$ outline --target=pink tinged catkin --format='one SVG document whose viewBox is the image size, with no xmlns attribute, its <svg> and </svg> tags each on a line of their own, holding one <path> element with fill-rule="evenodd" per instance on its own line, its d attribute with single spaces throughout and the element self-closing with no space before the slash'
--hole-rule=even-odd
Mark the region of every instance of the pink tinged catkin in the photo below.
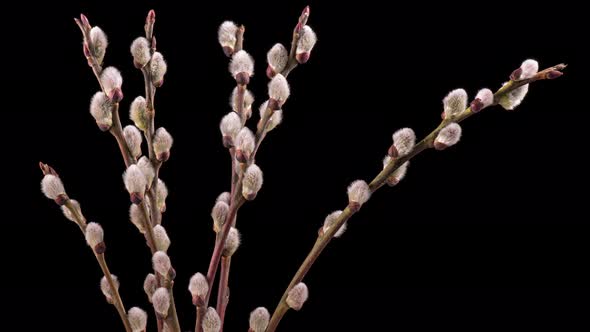
<svg viewBox="0 0 590 332">
<path fill-rule="evenodd" d="M 267 56 L 268 67 L 267 68 L 267 76 L 270 78 L 274 77 L 276 74 L 282 72 L 285 68 L 289 57 L 287 49 L 281 44 L 277 43 L 268 51 Z"/>
<path fill-rule="evenodd" d="M 138 128 L 132 125 L 127 125 L 123 131 L 124 137 L 130 152 L 134 158 L 138 158 L 142 152 L 141 150 L 142 136 Z"/>
<path fill-rule="evenodd" d="M 241 163 L 246 163 L 250 157 L 250 156 L 254 149 L 255 145 L 255 139 L 254 135 L 249 128 L 243 127 L 237 134 L 235 139 L 236 155 L 236 159 Z"/>
<path fill-rule="evenodd" d="M 341 210 L 337 210 L 328 215 L 325 219 L 322 230 L 325 235 L 331 228 L 335 226 L 336 223 L 338 218 L 342 212 Z M 343 223 L 340 228 L 335 232 L 334 237 L 338 238 L 344 233 L 347 228 L 347 224 L 345 221 L 344 225 Z"/>
<path fill-rule="evenodd" d="M 209 307 L 206 312 L 203 318 L 202 325 L 203 332 L 219 332 L 221 329 L 221 320 L 217 312 L 214 308 L 210 307 Z"/>
<path fill-rule="evenodd" d="M 311 51 L 315 45 L 317 41 L 317 37 L 314 31 L 309 26 L 305 25 L 300 32 L 300 37 L 297 44 L 296 53 L 296 57 L 297 61 L 301 64 L 306 63 L 309 59 Z"/>
<path fill-rule="evenodd" d="M 209 286 L 206 278 L 202 273 L 197 273 L 192 276 L 190 280 L 188 289 L 192 296 L 194 305 L 203 305 L 206 296 L 209 290 Z"/>
<path fill-rule="evenodd" d="M 304 282 L 300 282 L 291 289 L 288 294 L 286 301 L 287 305 L 292 309 L 299 311 L 308 298 L 308 289 Z"/>
<path fill-rule="evenodd" d="M 456 123 L 451 123 L 440 131 L 434 142 L 434 148 L 437 150 L 443 150 L 451 146 L 456 144 L 461 138 L 462 130 L 460 125 Z"/>
<path fill-rule="evenodd" d="M 362 205 L 368 201 L 370 197 L 371 193 L 368 185 L 365 181 L 361 180 L 356 180 L 350 184 L 347 190 L 349 201 L 349 207 L 354 211 L 358 211 Z"/>
<path fill-rule="evenodd" d="M 498 104 L 500 104 L 504 109 L 509 110 L 513 110 L 520 105 L 528 92 L 529 84 L 526 84 L 519 87 L 504 95 L 498 100 Z M 523 62 L 519 68 L 513 74 L 511 78 L 514 79 L 525 79 L 530 78 L 537 74 L 539 66 L 537 61 L 530 59 Z"/>
<path fill-rule="evenodd" d="M 105 93 L 101 92 L 96 92 L 91 100 L 90 107 L 90 112 L 96 122 L 101 131 L 106 131 L 110 129 L 112 125 L 112 110 L 114 106 L 112 102 Z"/>
<path fill-rule="evenodd" d="M 229 192 L 222 192 L 216 199 L 216 203 L 219 202 L 224 202 L 229 205 L 230 203 L 231 196 Z"/>
<path fill-rule="evenodd" d="M 102 64 L 106 51 L 108 44 L 108 40 L 106 35 L 97 25 L 91 29 L 89 34 L 91 46 L 90 49 L 91 53 L 96 59 L 99 65 Z"/>
<path fill-rule="evenodd" d="M 58 204 L 61 205 L 65 204 L 67 197 L 63 183 L 59 177 L 51 174 L 46 174 L 43 178 L 41 182 L 41 190 L 46 197 L 53 200 Z"/>
<path fill-rule="evenodd" d="M 106 277 L 107 276 L 103 276 L 100 281 L 100 288 L 108 303 L 113 304 L 113 299 L 114 295 Z M 113 284 L 116 290 L 118 290 L 120 286 L 120 285 L 119 281 L 116 275 L 111 274 L 111 278 L 113 282 Z"/>
<path fill-rule="evenodd" d="M 246 116 L 246 118 L 250 118 L 251 114 L 251 108 L 254 101 L 254 97 L 252 93 L 248 90 L 247 89 L 244 91 L 243 110 Z M 230 105 L 232 108 L 233 112 L 238 112 L 238 106 L 237 102 L 238 92 L 238 87 L 235 87 L 232 91 L 232 93 L 230 97 Z"/>
<path fill-rule="evenodd" d="M 147 110 L 147 106 L 145 98 L 141 96 L 137 96 L 132 103 L 130 107 L 129 117 L 134 123 L 136 127 L 145 132 L 147 129 L 148 123 Z"/>
<path fill-rule="evenodd" d="M 128 310 L 128 320 L 130 324 L 132 331 L 133 332 L 141 332 L 145 331 L 147 324 L 147 313 L 143 310 L 137 307 L 134 307 Z"/>
<path fill-rule="evenodd" d="M 158 284 L 156 276 L 151 273 L 146 276 L 146 277 L 144 281 L 143 288 L 147 296 L 149 301 L 152 302 L 152 299 L 155 292 L 157 288 L 157 284 Z"/>
<path fill-rule="evenodd" d="M 407 169 L 409 165 L 409 161 L 406 161 L 405 163 L 401 165 L 391 174 L 387 180 L 387 184 L 390 186 L 394 186 L 398 184 L 405 176 L 407 172 Z M 383 161 L 383 168 L 385 169 L 392 159 L 390 156 L 386 156 Z"/>
<path fill-rule="evenodd" d="M 273 111 L 271 116 L 268 121 L 266 128 L 267 133 L 268 132 L 272 130 L 278 126 L 282 121 L 283 117 L 283 113 L 282 110 L 278 109 Z M 265 101 L 260 107 L 259 110 L 260 118 L 262 119 L 268 107 L 269 101 Z"/>
<path fill-rule="evenodd" d="M 153 229 L 154 240 L 157 250 L 166 253 L 171 243 L 171 242 L 166 231 L 164 227 L 160 225 L 156 225 Z"/>
<path fill-rule="evenodd" d="M 395 158 L 404 156 L 411 152 L 415 145 L 416 137 L 414 131 L 410 128 L 403 128 L 398 130 L 392 135 L 393 143 L 388 152 L 390 156 Z"/>
<path fill-rule="evenodd" d="M 234 51 L 236 44 L 235 46 L 237 40 L 236 35 L 238 28 L 234 22 L 230 21 L 224 21 L 220 26 L 218 30 L 218 41 L 222 47 L 225 54 L 228 57 L 232 55 Z"/>
<path fill-rule="evenodd" d="M 102 72 L 101 77 L 101 82 L 105 92 L 108 97 L 112 102 L 116 103 L 120 102 L 123 98 L 123 94 L 121 89 L 123 81 L 122 77 L 118 69 L 114 67 L 106 67 Z"/>
<path fill-rule="evenodd" d="M 492 91 L 489 89 L 486 88 L 479 90 L 475 98 L 471 103 L 470 107 L 472 112 L 476 113 L 493 104 L 494 100 L 494 95 Z"/>
<path fill-rule="evenodd" d="M 164 213 L 166 210 L 166 201 L 168 194 L 168 189 L 165 183 L 161 179 L 157 179 L 157 188 L 156 193 L 157 203 L 156 201 L 157 206 L 161 213 Z"/>
<path fill-rule="evenodd" d="M 229 65 L 229 70 L 231 74 L 236 80 L 239 85 L 247 85 L 249 82 L 249 78 L 253 75 L 254 67 L 254 61 L 250 55 L 244 50 L 241 50 L 232 55 L 232 59 Z"/>
<path fill-rule="evenodd" d="M 234 112 L 230 112 L 223 117 L 220 123 L 220 130 L 222 134 L 223 139 L 223 143 L 226 148 L 230 148 L 234 146 L 235 140 L 238 134 L 243 127 L 241 121 L 240 116 Z"/>
<path fill-rule="evenodd" d="M 146 185 L 147 189 L 149 189 L 155 176 L 155 170 L 151 162 L 148 157 L 144 156 L 142 156 L 137 163 L 137 165 L 141 171 L 144 175 L 146 180 Z"/>
<path fill-rule="evenodd" d="M 265 332 L 270 320 L 270 315 L 267 309 L 263 307 L 258 307 L 250 313 L 249 322 L 249 327 L 252 332 Z"/>
<path fill-rule="evenodd" d="M 131 43 L 130 51 L 133 57 L 135 68 L 143 68 L 150 60 L 151 56 L 150 52 L 150 48 L 148 40 L 144 37 L 138 37 Z"/>
<path fill-rule="evenodd" d="M 290 94 L 290 90 L 289 85 L 285 77 L 281 74 L 276 74 L 273 78 L 268 85 L 268 93 L 271 100 L 269 103 L 270 107 L 274 110 L 280 109 L 281 107 L 288 98 Z"/>
<path fill-rule="evenodd" d="M 243 176 L 242 190 L 242 194 L 245 199 L 250 200 L 254 200 L 262 186 L 263 182 L 263 174 L 259 167 L 255 164 L 253 164 L 248 167 Z"/>
<path fill-rule="evenodd" d="M 134 164 L 134 165 L 129 166 L 127 170 L 123 174 L 124 183 L 127 190 L 130 195 L 130 199 L 132 203 L 136 204 L 140 204 L 143 200 L 144 194 L 147 188 L 147 183 L 146 178 L 139 166 Z"/>
<path fill-rule="evenodd" d="M 169 256 L 163 251 L 158 251 L 153 255 L 152 259 L 153 267 L 156 272 L 163 276 L 167 278 L 170 272 L 172 265 L 171 267 L 171 262 Z"/>
<path fill-rule="evenodd" d="M 145 234 L 146 232 L 146 228 L 147 223 L 145 218 L 141 207 L 133 203 L 130 207 L 129 214 L 131 222 L 135 225 L 140 232 L 140 233 Z"/>
<path fill-rule="evenodd" d="M 466 91 L 462 89 L 455 89 L 448 94 L 443 100 L 444 114 L 445 118 L 454 117 L 462 113 L 467 107 L 467 101 L 468 97 Z"/>
<path fill-rule="evenodd" d="M 213 220 L 213 229 L 216 233 L 220 232 L 222 228 L 226 221 L 227 217 L 229 213 L 229 204 L 224 201 L 217 201 L 212 209 L 211 216 Z"/>
<path fill-rule="evenodd" d="M 104 242 L 104 233 L 103 229 L 100 224 L 93 222 L 89 222 L 85 230 L 85 238 L 87 243 L 93 250 L 97 254 L 103 254 L 106 248 Z"/>
<path fill-rule="evenodd" d="M 236 228 L 232 227 L 231 227 L 226 240 L 222 254 L 226 257 L 231 257 L 237 250 L 240 245 L 241 241 L 241 236 L 239 232 Z"/>
<path fill-rule="evenodd" d="M 167 132 L 165 128 L 161 127 L 156 130 L 153 140 L 153 145 L 154 151 L 158 160 L 163 162 L 168 160 L 170 155 L 170 150 L 173 143 L 173 139 L 171 135 Z"/>
<path fill-rule="evenodd" d="M 152 56 L 150 64 L 150 70 L 152 82 L 154 86 L 158 88 L 162 86 L 164 82 L 164 77 L 167 71 L 167 64 L 163 56 L 160 52 L 155 52 Z"/>
<path fill-rule="evenodd" d="M 170 305 L 170 295 L 168 290 L 163 287 L 159 287 L 161 288 L 156 289 L 151 298 L 154 309 L 157 313 L 159 315 L 163 318 L 167 318 Z"/>
</svg>

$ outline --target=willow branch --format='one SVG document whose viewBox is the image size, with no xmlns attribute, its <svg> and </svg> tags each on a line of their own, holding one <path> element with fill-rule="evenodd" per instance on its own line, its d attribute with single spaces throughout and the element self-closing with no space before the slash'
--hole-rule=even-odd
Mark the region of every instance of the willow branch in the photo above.
<svg viewBox="0 0 590 332">
<path fill-rule="evenodd" d="M 283 316 L 288 311 L 289 307 L 286 302 L 287 297 L 290 290 L 303 279 L 327 245 L 341 226 L 351 218 L 354 213 L 348 206 L 337 218 L 333 225 L 324 233 L 321 231 L 314 245 L 297 271 L 283 295 L 272 316 L 266 332 L 274 332 Z M 466 119 L 475 114 L 469 106 L 465 111 L 453 118 L 443 120 L 440 125 L 418 143 L 409 154 L 399 158 L 392 158 L 391 162 L 373 179 L 369 185 L 370 192 L 373 193 L 385 184 L 388 178 L 402 165 L 426 149 L 433 147 L 433 143 L 440 131 L 452 122 L 458 123 Z M 494 101 L 493 105 L 497 105 L 499 99 L 510 92 L 521 86 L 540 80 L 555 78 L 551 77 L 551 73 L 560 72 L 566 67 L 563 63 L 556 66 L 548 68 L 527 79 L 519 80 L 511 80 L 501 88 L 494 94 Z"/>
</svg>

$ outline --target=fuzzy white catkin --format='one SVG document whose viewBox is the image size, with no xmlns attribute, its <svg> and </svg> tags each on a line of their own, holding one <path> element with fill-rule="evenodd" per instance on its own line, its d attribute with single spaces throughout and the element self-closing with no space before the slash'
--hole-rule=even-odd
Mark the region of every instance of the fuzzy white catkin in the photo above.
<svg viewBox="0 0 590 332">
<path fill-rule="evenodd" d="M 163 212 L 166 210 L 166 201 L 168 194 L 168 189 L 165 183 L 165 182 L 158 178 L 157 183 L 156 197 L 157 199 L 157 206 L 160 211 Z"/>
<path fill-rule="evenodd" d="M 291 289 L 288 294 L 286 301 L 287 305 L 291 308 L 297 311 L 301 309 L 303 305 L 306 301 L 308 297 L 308 289 L 306 285 L 302 282 L 300 282 Z"/>
<path fill-rule="evenodd" d="M 270 315 L 267 309 L 263 307 L 258 307 L 250 313 L 249 322 L 249 327 L 252 332 L 264 332 L 269 324 Z"/>
<path fill-rule="evenodd" d="M 155 275 L 151 273 L 149 273 L 146 277 L 144 281 L 143 287 L 144 291 L 148 297 L 149 301 L 152 302 L 152 298 L 157 288 L 157 279 Z"/>
<path fill-rule="evenodd" d="M 101 291 L 107 300 L 108 302 L 112 302 L 112 299 L 114 295 L 112 292 L 110 285 L 107 280 L 106 276 L 103 276 L 100 281 L 100 287 Z M 112 274 L 111 275 L 111 280 L 112 278 L 114 288 L 117 290 L 119 289 L 120 285 L 119 281 L 116 275 Z"/>
<path fill-rule="evenodd" d="M 143 131 L 147 130 L 148 121 L 147 116 L 147 106 L 145 98 L 141 96 L 137 96 L 130 106 L 130 119 L 134 122 L 135 126 Z"/>
<path fill-rule="evenodd" d="M 267 56 L 267 61 L 269 65 L 275 73 L 280 73 L 285 67 L 288 61 L 288 51 L 281 43 L 277 43 L 268 51 Z"/>
<path fill-rule="evenodd" d="M 147 187 L 146 175 L 142 172 L 141 168 L 137 165 L 134 164 L 129 166 L 123 175 L 125 186 L 127 190 L 130 194 L 134 193 L 138 193 L 143 194 Z"/>
<path fill-rule="evenodd" d="M 163 276 L 167 276 L 171 268 L 171 262 L 169 256 L 163 251 L 158 251 L 153 255 L 152 260 L 154 270 Z"/>
<path fill-rule="evenodd" d="M 102 72 L 101 77 L 101 82 L 105 91 L 108 96 L 111 96 L 114 89 L 121 89 L 123 81 L 122 77 L 118 69 L 112 66 L 105 68 Z"/>
<path fill-rule="evenodd" d="M 51 174 L 46 174 L 43 178 L 41 182 L 41 189 L 43 193 L 47 198 L 56 200 L 60 195 L 65 195 L 65 190 L 62 182 L 60 178 L 56 176 Z"/>
<path fill-rule="evenodd" d="M 67 205 L 62 205 L 61 208 L 64 215 L 67 219 L 74 222 L 78 222 L 78 221 L 75 215 L 70 209 Z M 70 198 L 69 203 L 73 210 L 81 216 L 81 210 L 80 205 L 78 201 Z"/>
<path fill-rule="evenodd" d="M 406 155 L 411 152 L 415 145 L 416 137 L 414 131 L 410 128 L 403 128 L 398 130 L 394 133 L 392 137 L 394 145 L 397 151 L 398 157 L 402 157 Z"/>
<path fill-rule="evenodd" d="M 209 287 L 206 277 L 203 274 L 199 273 L 195 273 L 190 279 L 189 284 L 189 288 L 188 288 L 193 297 L 201 297 L 204 299 L 207 293 L 208 293 Z"/>
<path fill-rule="evenodd" d="M 232 227 L 231 227 L 225 242 L 223 252 L 223 256 L 230 257 L 235 253 L 240 245 L 241 241 L 240 237 L 241 237 L 239 232 L 236 228 Z"/>
<path fill-rule="evenodd" d="M 141 209 L 143 209 L 141 207 L 135 204 L 131 204 L 129 214 L 131 222 L 135 225 L 142 234 L 146 234 L 146 229 L 145 227 L 146 223 L 145 218 Z"/>
<path fill-rule="evenodd" d="M 440 131 L 436 139 L 435 140 L 435 144 L 441 144 L 444 148 L 449 147 L 456 144 L 461 138 L 462 130 L 460 125 L 456 123 L 451 123 Z"/>
<path fill-rule="evenodd" d="M 142 151 L 141 150 L 142 136 L 138 128 L 133 125 L 127 125 L 123 131 L 124 137 L 130 152 L 136 158 L 140 156 Z"/>
<path fill-rule="evenodd" d="M 128 320 L 130 324 L 132 331 L 133 332 L 140 332 L 145 331 L 147 324 L 147 313 L 143 310 L 137 307 L 134 307 L 128 310 Z"/>
<path fill-rule="evenodd" d="M 219 202 L 224 202 L 229 205 L 231 197 L 229 192 L 222 192 L 216 199 L 216 203 Z"/>
<path fill-rule="evenodd" d="M 498 102 L 504 109 L 508 110 L 512 110 L 521 104 L 524 98 L 528 92 L 529 84 L 525 84 L 517 88 L 501 97 Z M 537 74 L 538 70 L 538 62 L 532 59 L 528 59 L 523 62 L 520 67 L 522 71 L 519 79 L 525 79 L 530 78 Z"/>
<path fill-rule="evenodd" d="M 267 124 L 266 131 L 270 131 L 277 127 L 282 121 L 283 116 L 283 112 L 279 109 L 274 111 L 269 119 L 268 123 Z M 268 100 L 267 100 L 260 106 L 259 111 L 260 116 L 261 120 L 263 118 L 268 106 Z"/>
<path fill-rule="evenodd" d="M 243 127 L 236 136 L 235 146 L 244 153 L 248 156 L 253 152 L 255 145 L 255 140 L 254 135 L 249 128 Z"/>
<path fill-rule="evenodd" d="M 218 32 L 218 41 L 222 47 L 229 47 L 233 50 L 235 47 L 236 41 L 236 33 L 238 28 L 234 22 L 230 21 L 224 21 L 220 26 Z"/>
<path fill-rule="evenodd" d="M 98 64 L 102 64 L 106 51 L 108 44 L 108 40 L 106 35 L 100 27 L 96 26 L 90 30 L 90 41 L 92 46 L 91 49 L 92 54 L 97 60 Z"/>
<path fill-rule="evenodd" d="M 248 90 L 246 89 L 244 93 L 243 108 L 246 112 L 247 114 L 248 109 L 251 109 L 251 107 L 254 101 L 254 97 L 252 93 Z M 231 96 L 230 97 L 230 107 L 231 105 L 233 111 L 236 112 L 238 111 L 237 106 L 238 106 L 236 102 L 237 100 L 238 87 L 235 87 L 232 92 Z"/>
<path fill-rule="evenodd" d="M 325 233 L 334 225 L 335 225 L 337 219 L 340 215 L 342 212 L 341 210 L 337 210 L 328 215 L 325 219 L 323 227 L 323 232 Z M 333 237 L 339 238 L 345 231 L 347 227 L 347 223 L 344 223 L 336 232 Z"/>
<path fill-rule="evenodd" d="M 152 56 L 150 66 L 151 77 L 154 84 L 154 86 L 158 87 L 162 85 L 164 77 L 167 71 L 167 64 L 163 56 L 160 52 L 155 52 Z"/>
<path fill-rule="evenodd" d="M 96 246 L 104 241 L 104 233 L 103 229 L 100 224 L 93 222 L 89 222 L 85 230 L 85 238 L 88 245 L 92 248 L 96 248 Z"/>
<path fill-rule="evenodd" d="M 203 318 L 202 324 L 203 332 L 219 332 L 221 328 L 221 321 L 219 316 L 217 312 L 214 308 L 210 307 L 209 307 L 206 312 Z"/>
<path fill-rule="evenodd" d="M 113 105 L 111 101 L 105 93 L 101 92 L 96 92 L 93 96 L 91 100 L 90 107 L 90 112 L 96 122 L 101 128 L 108 129 L 112 126 L 112 111 Z"/>
<path fill-rule="evenodd" d="M 311 52 L 313 48 L 317 41 L 317 37 L 314 31 L 306 24 L 302 29 L 300 33 L 300 37 L 297 45 L 296 54 L 307 52 Z"/>
<path fill-rule="evenodd" d="M 155 170 L 151 162 L 148 157 L 144 156 L 142 156 L 137 163 L 137 165 L 144 175 L 146 180 L 148 190 L 150 188 L 153 180 L 155 176 Z"/>
<path fill-rule="evenodd" d="M 248 77 L 253 75 L 254 67 L 254 61 L 252 57 L 244 50 L 240 50 L 233 55 L 231 61 L 229 65 L 229 70 L 233 77 L 236 77 L 240 73 L 246 73 Z"/>
<path fill-rule="evenodd" d="M 347 190 L 348 194 L 349 202 L 354 202 L 362 205 L 368 201 L 370 197 L 371 193 L 370 192 L 369 187 L 365 181 L 361 180 L 356 180 L 350 184 Z"/>
<path fill-rule="evenodd" d="M 215 232 L 220 232 L 223 225 L 226 222 L 227 216 L 229 212 L 229 204 L 224 201 L 217 201 L 214 206 L 211 213 L 211 216 L 213 220 L 213 228 Z"/>
<path fill-rule="evenodd" d="M 153 144 L 154 152 L 158 155 L 165 153 L 169 153 L 170 150 L 173 143 L 173 139 L 171 135 L 167 132 L 165 128 L 161 127 L 156 130 L 153 140 Z"/>
<path fill-rule="evenodd" d="M 407 172 L 407 169 L 409 165 L 409 161 L 406 161 L 405 163 L 401 165 L 391 174 L 387 180 L 388 184 L 390 185 L 394 185 L 400 182 L 405 176 Z M 390 162 L 391 161 L 391 157 L 386 155 L 383 161 L 383 168 L 385 169 Z"/>
<path fill-rule="evenodd" d="M 152 300 L 153 306 L 156 312 L 163 317 L 167 317 L 170 304 L 170 295 L 168 290 L 164 287 L 160 287 L 153 293 Z"/>
<path fill-rule="evenodd" d="M 281 106 L 288 98 L 290 94 L 290 90 L 289 85 L 285 77 L 281 74 L 276 74 L 268 84 L 268 93 L 270 98 L 278 101 Z"/>
<path fill-rule="evenodd" d="M 240 131 L 242 129 L 242 125 L 240 117 L 236 112 L 230 112 L 223 117 L 220 123 L 220 130 L 223 136 L 227 136 L 235 139 L 237 135 Z"/>
<path fill-rule="evenodd" d="M 243 196 L 247 199 L 253 199 L 257 194 L 261 188 L 263 184 L 263 174 L 260 168 L 255 164 L 251 164 L 247 169 L 243 176 L 242 191 Z"/>
<path fill-rule="evenodd" d="M 466 109 L 467 105 L 467 99 L 468 97 L 466 91 L 463 89 L 455 89 L 448 94 L 443 100 L 444 112 L 446 117 L 450 117 L 458 115 Z"/>
<path fill-rule="evenodd" d="M 148 41 L 145 37 L 138 37 L 131 43 L 130 51 L 133 57 L 135 63 L 140 67 L 144 67 L 150 60 L 150 47 Z"/>
<path fill-rule="evenodd" d="M 494 95 L 492 91 L 489 89 L 486 88 L 479 90 L 475 98 L 479 100 L 482 104 L 483 108 L 487 107 L 493 104 L 494 99 Z"/>
<path fill-rule="evenodd" d="M 157 250 L 165 252 L 167 252 L 168 249 L 171 243 L 171 242 L 164 227 L 160 225 L 156 225 L 153 229 L 154 240 Z"/>
</svg>

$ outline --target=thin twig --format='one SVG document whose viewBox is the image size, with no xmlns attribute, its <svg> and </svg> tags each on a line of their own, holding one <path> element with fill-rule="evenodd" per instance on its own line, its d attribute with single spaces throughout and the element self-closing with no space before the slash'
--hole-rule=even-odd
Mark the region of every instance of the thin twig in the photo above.
<svg viewBox="0 0 590 332">
<path fill-rule="evenodd" d="M 316 260 L 339 229 L 354 214 L 348 206 L 337 218 L 332 226 L 323 234 L 319 234 L 316 242 L 299 268 L 284 293 L 272 316 L 266 332 L 274 332 L 283 316 L 288 311 L 289 307 L 286 302 L 289 291 L 297 284 L 301 282 Z M 370 193 L 374 192 L 384 185 L 393 172 L 406 162 L 423 151 L 431 147 L 439 132 L 451 122 L 459 123 L 474 114 L 469 106 L 464 112 L 452 119 L 444 119 L 439 126 L 417 144 L 410 153 L 402 157 L 393 159 L 373 180 L 369 185 Z M 556 66 L 548 68 L 538 73 L 534 76 L 530 78 L 516 81 L 510 81 L 497 91 L 494 95 L 495 106 L 499 98 L 521 86 L 539 80 L 548 79 L 548 73 L 563 70 L 566 66 L 561 64 Z"/>
</svg>

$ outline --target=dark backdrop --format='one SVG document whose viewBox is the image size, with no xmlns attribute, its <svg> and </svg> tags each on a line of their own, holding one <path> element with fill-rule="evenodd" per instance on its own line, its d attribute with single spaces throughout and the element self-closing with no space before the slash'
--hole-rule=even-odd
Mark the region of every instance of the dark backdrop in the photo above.
<svg viewBox="0 0 590 332">
<path fill-rule="evenodd" d="M 564 61 L 571 65 L 559 80 L 534 84 L 523 104 L 512 114 L 496 107 L 465 121 L 463 141 L 445 152 L 428 151 L 414 159 L 406 179 L 397 187 L 381 189 L 351 222 L 343 237 L 332 242 L 305 280 L 310 289 L 310 298 L 300 313 L 289 312 L 281 325 L 281 331 L 429 331 L 535 330 L 572 331 L 588 330 L 589 296 L 587 190 L 587 93 L 579 90 L 588 57 L 581 54 L 588 25 L 580 9 L 560 2 L 560 8 L 514 3 L 430 5 L 422 2 L 391 4 L 316 1 L 312 4 L 310 24 L 320 37 L 309 63 L 296 69 L 289 78 L 293 94 L 284 108 L 285 122 L 268 136 L 257 159 L 265 175 L 265 184 L 257 199 L 241 209 L 238 224 L 244 240 L 233 261 L 227 331 L 246 331 L 248 312 L 260 305 L 272 310 L 315 239 L 316 232 L 327 214 L 346 205 L 346 186 L 355 179 L 371 180 L 378 171 L 394 130 L 410 125 L 422 137 L 438 124 L 442 98 L 453 88 L 464 87 L 472 97 L 480 87 L 496 89 L 525 58 L 536 58 L 544 68 Z M 123 124 L 130 101 L 143 92 L 142 75 L 131 65 L 129 43 L 143 32 L 144 16 L 150 8 L 156 8 L 158 47 L 170 64 L 165 84 L 157 93 L 157 125 L 166 127 L 175 139 L 171 158 L 160 174 L 171 190 L 164 222 L 173 242 L 169 252 L 178 273 L 175 293 L 184 331 L 194 326 L 194 312 L 187 286 L 190 275 L 207 269 L 214 238 L 209 215 L 215 197 L 229 186 L 229 160 L 218 130 L 218 120 L 230 110 L 227 101 L 234 84 L 216 39 L 216 29 L 223 20 L 230 19 L 246 25 L 245 49 L 256 58 L 256 72 L 250 87 L 257 96 L 256 108 L 266 98 L 265 53 L 276 42 L 289 43 L 294 22 L 306 2 L 294 1 L 266 4 L 218 2 L 153 2 L 135 5 L 103 1 L 68 5 L 22 3 L 3 12 L 4 76 L 3 165 L 14 168 L 2 173 L 8 181 L 2 225 L 2 286 L 5 321 L 23 324 L 20 330 L 121 331 L 115 310 L 106 304 L 97 286 L 101 273 L 76 226 L 63 218 L 57 207 L 39 192 L 39 159 L 51 164 L 60 172 L 70 196 L 79 200 L 88 219 L 102 223 L 106 231 L 107 261 L 122 283 L 121 292 L 127 306 L 140 306 L 152 313 L 142 290 L 143 277 L 151 270 L 148 251 L 142 238 L 127 220 L 128 199 L 121 178 L 123 164 L 112 136 L 99 132 L 87 110 L 90 98 L 98 86 L 82 55 L 80 34 L 72 18 L 83 12 L 110 37 L 105 63 L 120 68 L 124 76 Z"/>
</svg>

